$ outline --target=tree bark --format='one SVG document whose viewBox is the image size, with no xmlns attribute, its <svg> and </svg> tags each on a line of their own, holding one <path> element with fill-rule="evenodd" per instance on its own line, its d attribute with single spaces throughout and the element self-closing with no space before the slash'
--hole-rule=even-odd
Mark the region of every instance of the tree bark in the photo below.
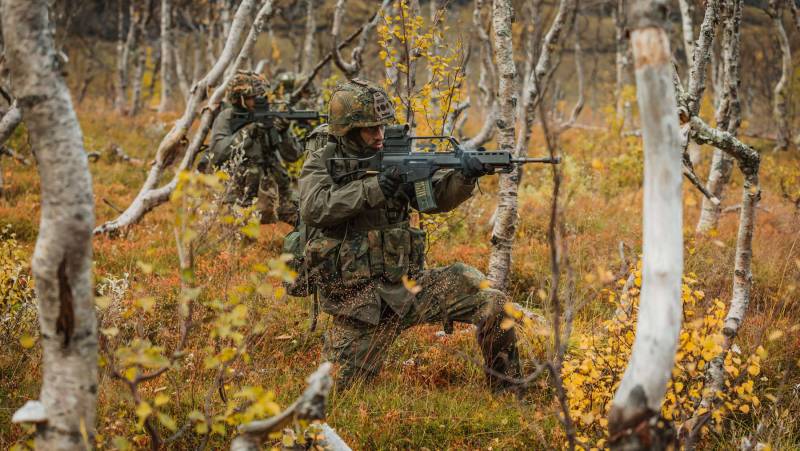
<svg viewBox="0 0 800 451">
<path fill-rule="evenodd" d="M 145 181 L 135 199 L 119 217 L 96 228 L 94 233 L 111 233 L 136 223 L 149 211 L 168 200 L 177 183 L 177 177 L 180 172 L 191 167 L 197 152 L 205 139 L 218 110 L 230 77 L 226 77 L 222 83 L 218 84 L 228 66 L 233 68 L 232 73 L 235 73 L 236 65 L 231 63 L 236 55 L 247 54 L 252 47 L 253 41 L 248 40 L 249 45 L 240 47 L 247 19 L 252 16 L 255 0 L 243 0 L 235 15 L 230 34 L 220 57 L 204 78 L 194 85 L 183 114 L 160 144 L 152 166 Z M 156 188 L 163 171 L 183 146 L 186 146 L 184 156 L 172 180 L 164 186 Z M 188 145 L 186 143 L 187 136 L 198 114 L 198 110 L 206 96 L 206 92 L 212 85 L 216 87 L 203 110 L 199 126 Z M 271 5 L 271 0 L 259 13 L 266 13 L 267 7 Z M 260 18 L 256 16 L 255 23 L 259 22 Z"/>
<path fill-rule="evenodd" d="M 499 150 L 510 152 L 514 152 L 515 142 L 515 106 L 517 101 L 516 88 L 517 71 L 514 60 L 512 29 L 513 10 L 511 0 L 493 0 L 492 6 L 493 42 L 496 64 L 499 72 L 498 101 L 499 106 L 496 122 L 498 137 Z M 500 175 L 498 193 L 499 201 L 492 236 L 492 251 L 490 256 L 488 278 L 494 288 L 505 291 L 511 264 L 511 253 L 517 217 L 517 191 L 520 175 L 519 167 L 515 167 L 511 173 Z"/>
<path fill-rule="evenodd" d="M 789 89 L 790 79 L 792 75 L 792 62 L 791 51 L 788 38 L 782 21 L 783 13 L 783 0 L 770 0 L 767 11 L 771 19 L 781 53 L 781 76 L 774 89 L 773 110 L 774 119 L 777 127 L 777 141 L 774 150 L 787 150 L 789 147 L 791 136 L 788 107 L 789 97 Z"/>
<path fill-rule="evenodd" d="M 173 76 L 176 47 L 173 34 L 172 15 L 172 0 L 161 0 L 161 19 L 160 23 L 161 37 L 161 94 L 158 112 L 163 113 L 172 110 L 174 107 L 173 89 L 174 83 Z"/>
<path fill-rule="evenodd" d="M 682 34 L 685 54 L 687 62 L 687 68 L 692 66 L 693 62 L 694 45 L 693 24 L 693 18 L 694 6 L 690 0 L 679 0 L 679 6 L 681 14 Z"/>
<path fill-rule="evenodd" d="M 300 74 L 305 74 L 309 73 L 313 66 L 314 46 L 314 40 L 316 28 L 316 9 L 314 0 L 306 0 L 306 16 L 305 31 L 303 43 L 303 49 L 301 54 L 300 63 L 298 70 Z"/>
<path fill-rule="evenodd" d="M 638 1 L 632 12 L 633 30 L 631 37 L 644 146 L 643 264 L 642 275 L 643 279 L 636 334 L 629 363 L 613 400 L 609 416 L 610 446 L 614 449 L 664 449 L 675 440 L 669 427 L 661 427 L 667 420 L 657 421 L 674 363 L 682 317 L 681 292 L 683 261 L 682 212 L 682 168 L 680 159 L 681 139 L 668 34 L 665 30 L 667 26 L 666 10 L 657 8 L 657 1 Z"/>
<path fill-rule="evenodd" d="M 626 21 L 625 4 L 626 0 L 616 0 L 613 12 L 615 27 L 615 41 L 616 55 L 615 59 L 616 67 L 616 85 L 615 89 L 616 109 L 617 119 L 624 118 L 627 100 L 623 98 L 624 87 L 630 84 L 629 76 L 630 70 L 630 44 L 626 29 Z"/>
<path fill-rule="evenodd" d="M 698 38 L 693 50 L 693 62 L 690 66 L 688 87 L 687 92 L 687 106 L 688 110 L 691 115 L 697 115 L 699 111 L 703 96 L 708 63 L 710 59 L 710 50 L 714 37 L 719 15 L 719 0 L 707 0 L 704 19 L 701 25 Z"/>
<path fill-rule="evenodd" d="M 740 68 L 740 28 L 742 12 L 742 0 L 731 0 L 725 7 L 723 30 L 722 55 L 722 90 L 716 114 L 716 121 L 719 128 L 735 135 L 741 122 L 741 109 L 739 100 Z M 715 148 L 713 155 L 706 189 L 719 200 L 724 200 L 724 189 L 732 176 L 734 158 L 719 148 Z M 701 214 L 696 227 L 696 233 L 704 234 L 717 227 L 721 211 L 721 204 L 716 204 L 703 197 Z"/>
<path fill-rule="evenodd" d="M 38 423 L 36 431 L 36 448 L 43 450 L 68 450 L 89 448 L 94 444 L 97 386 L 97 339 L 92 277 L 91 229 L 94 223 L 94 204 L 91 179 L 79 124 L 73 108 L 67 87 L 60 73 L 62 69 L 54 47 L 53 26 L 48 17 L 48 0 L 3 0 L 1 17 L 13 87 L 28 128 L 41 179 L 41 221 L 32 264 L 35 280 L 43 356 L 43 380 L 40 396 L 47 422 Z"/>
<path fill-rule="evenodd" d="M 119 9 L 118 18 L 119 22 L 118 27 L 117 62 L 117 71 L 119 79 L 117 85 L 115 103 L 115 107 L 118 112 L 125 112 L 128 106 L 127 91 L 129 80 L 129 63 L 131 48 L 135 45 L 135 41 L 138 27 L 137 24 L 138 11 L 132 2 L 129 8 L 129 23 L 127 33 L 123 41 L 124 18 L 122 11 L 122 5 L 124 0 L 119 0 Z"/>
<path fill-rule="evenodd" d="M 8 140 L 22 120 L 22 114 L 15 100 L 11 104 L 9 109 L 5 113 L 0 120 L 0 148 Z"/>
<path fill-rule="evenodd" d="M 143 106 L 142 93 L 142 88 L 144 73 L 146 68 L 147 56 L 147 39 L 146 26 L 149 21 L 152 3 L 153 0 L 146 0 L 135 22 L 136 28 L 133 39 L 134 57 L 136 64 L 132 84 L 132 92 L 130 106 L 128 110 L 129 115 L 133 116 L 137 115 Z"/>
<path fill-rule="evenodd" d="M 521 156 L 527 152 L 527 140 L 533 120 L 535 107 L 539 104 L 544 89 L 552 73 L 552 53 L 559 49 L 564 28 L 575 18 L 575 0 L 560 0 L 558 10 L 541 46 L 537 62 L 527 75 L 522 91 L 523 101 L 519 110 L 515 110 L 517 100 L 513 85 L 516 75 L 511 38 L 511 19 L 513 12 L 509 3 L 495 1 L 493 6 L 494 48 L 500 75 L 498 94 L 498 113 L 496 123 L 498 131 L 500 148 Z M 517 194 L 522 175 L 521 169 L 517 165 L 509 174 L 500 174 L 499 187 L 499 201 L 494 216 L 492 239 L 492 248 L 489 260 L 488 278 L 495 289 L 506 290 L 512 262 L 511 250 L 516 232 L 518 215 L 517 210 Z M 515 112 L 520 115 L 519 120 L 521 129 L 515 140 Z"/>
</svg>

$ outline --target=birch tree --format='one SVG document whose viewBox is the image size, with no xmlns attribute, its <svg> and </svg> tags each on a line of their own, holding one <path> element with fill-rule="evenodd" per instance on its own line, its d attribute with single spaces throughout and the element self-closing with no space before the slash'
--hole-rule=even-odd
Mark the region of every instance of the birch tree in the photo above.
<svg viewBox="0 0 800 451">
<path fill-rule="evenodd" d="M 559 50 L 565 31 L 574 22 L 576 5 L 575 0 L 560 0 L 558 9 L 541 46 L 536 63 L 529 66 L 534 69 L 525 75 L 522 91 L 522 104 L 516 109 L 516 93 L 513 88 L 516 78 L 511 30 L 512 7 L 510 2 L 498 1 L 493 2 L 494 53 L 498 70 L 498 113 L 496 123 L 500 149 L 514 153 L 516 157 L 523 156 L 527 151 L 527 141 L 533 121 L 533 114 L 541 99 L 553 71 L 552 57 L 554 52 Z M 517 167 L 507 174 L 501 174 L 499 184 L 499 200 L 495 215 L 491 242 L 492 248 L 489 263 L 488 279 L 494 287 L 500 290 L 506 290 L 511 264 L 511 252 L 518 220 L 518 190 L 522 175 L 521 169 Z M 520 131 L 515 130 L 515 120 L 520 123 Z M 515 112 L 521 117 L 515 118 Z M 529 52 L 529 56 L 535 53 Z"/>
<path fill-rule="evenodd" d="M 690 0 L 679 0 L 679 5 L 681 16 L 682 35 L 685 54 L 687 63 L 687 67 L 691 67 L 693 63 L 694 42 L 693 27 L 693 18 L 694 6 Z"/>
<path fill-rule="evenodd" d="M 716 113 L 716 120 L 718 128 L 736 136 L 741 120 L 741 110 L 738 91 L 740 82 L 740 27 L 742 12 L 741 0 L 732 0 L 724 5 L 723 12 L 723 25 L 721 91 Z M 724 189 L 732 175 L 734 161 L 733 157 L 719 148 L 715 148 L 713 153 L 710 172 L 706 186 L 706 190 L 717 199 L 723 200 Z M 703 234 L 717 227 L 721 211 L 721 204 L 710 201 L 707 197 L 703 197 L 701 213 L 696 229 L 697 233 Z"/>
<path fill-rule="evenodd" d="M 306 0 L 306 18 L 305 29 L 302 52 L 300 54 L 300 63 L 297 71 L 301 74 L 306 74 L 311 70 L 313 62 L 314 46 L 314 42 L 316 27 L 316 15 L 317 9 L 314 0 Z"/>
<path fill-rule="evenodd" d="M 163 113 L 172 109 L 174 104 L 173 91 L 174 82 L 173 77 L 175 52 L 174 48 L 176 45 L 174 41 L 172 19 L 172 0 L 161 0 L 161 19 L 160 23 L 161 41 L 161 91 L 160 102 L 158 108 L 159 113 Z"/>
<path fill-rule="evenodd" d="M 36 421 L 36 448 L 43 450 L 68 450 L 91 448 L 94 442 L 96 397 L 97 393 L 97 339 L 92 277 L 91 230 L 94 224 L 94 203 L 91 180 L 82 136 L 66 84 L 61 76 L 61 60 L 56 54 L 53 37 L 54 31 L 48 15 L 48 0 L 3 0 L 0 14 L 13 87 L 28 128 L 41 179 L 41 222 L 32 262 L 36 290 L 43 354 L 43 378 L 39 402 L 30 402 L 15 415 L 17 421 Z"/>
<path fill-rule="evenodd" d="M 781 53 L 781 76 L 774 89 L 773 106 L 773 116 L 777 129 L 777 142 L 774 150 L 787 150 L 790 144 L 791 134 L 789 123 L 789 114 L 788 110 L 789 94 L 789 86 L 792 73 L 792 60 L 791 51 L 788 38 L 783 23 L 782 17 L 784 0 L 769 0 L 767 12 L 771 19 L 772 24 Z"/>
<path fill-rule="evenodd" d="M 638 323 L 629 363 L 613 400 L 609 416 L 609 430 L 612 449 L 665 449 L 674 439 L 658 420 L 660 409 L 672 371 L 682 319 L 681 282 L 683 263 L 681 171 L 680 153 L 681 138 L 673 79 L 666 10 L 658 1 L 638 0 L 631 11 L 632 27 L 631 41 L 633 50 L 638 100 L 644 145 L 643 256 L 642 281 Z"/>
<path fill-rule="evenodd" d="M 629 85 L 630 57 L 630 44 L 626 29 L 626 17 L 625 8 L 626 0 L 616 0 L 613 4 L 613 15 L 615 27 L 615 47 L 616 53 L 615 57 L 616 77 L 615 95 L 616 103 L 616 112 L 617 118 L 622 118 L 625 111 L 630 111 L 626 106 L 627 101 L 622 94 L 625 86 Z"/>
<path fill-rule="evenodd" d="M 116 86 L 115 107 L 117 111 L 124 112 L 127 107 L 127 91 L 129 79 L 129 61 L 132 48 L 135 44 L 136 35 L 138 28 L 137 22 L 139 14 L 134 2 L 131 3 L 128 9 L 128 22 L 127 32 L 124 32 L 125 29 L 124 0 L 118 0 L 118 30 L 117 53 L 117 74 L 118 80 Z"/>
</svg>

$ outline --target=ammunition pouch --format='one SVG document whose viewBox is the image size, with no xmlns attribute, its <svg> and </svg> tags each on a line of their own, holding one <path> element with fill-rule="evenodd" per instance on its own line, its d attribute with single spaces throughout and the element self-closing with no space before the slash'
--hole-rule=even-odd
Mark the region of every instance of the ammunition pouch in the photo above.
<svg viewBox="0 0 800 451">
<path fill-rule="evenodd" d="M 348 231 L 341 240 L 327 235 L 320 236 L 308 242 L 305 255 L 310 273 L 317 273 L 324 282 L 338 282 L 344 287 L 354 287 L 365 284 L 375 279 L 394 284 L 400 282 L 404 276 L 412 276 L 424 268 L 425 244 L 425 232 L 419 229 L 409 228 L 407 223 L 403 222 L 386 228 L 361 231 Z"/>
</svg>

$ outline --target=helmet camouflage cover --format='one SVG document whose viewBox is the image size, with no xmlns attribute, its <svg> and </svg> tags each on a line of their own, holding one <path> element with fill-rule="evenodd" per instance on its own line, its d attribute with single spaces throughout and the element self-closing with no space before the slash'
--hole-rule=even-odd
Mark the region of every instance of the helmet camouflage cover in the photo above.
<svg viewBox="0 0 800 451">
<path fill-rule="evenodd" d="M 386 93 L 380 86 L 362 79 L 355 78 L 336 87 L 332 93 L 329 105 L 329 115 L 328 119 L 329 133 L 335 136 L 343 136 L 354 128 L 369 127 L 379 125 L 386 125 L 394 120 L 394 108 Z"/>
<path fill-rule="evenodd" d="M 295 89 L 298 79 L 297 75 L 294 73 L 289 71 L 285 71 L 278 75 L 277 79 L 278 85 L 276 89 L 282 86 L 285 91 Z"/>
<path fill-rule="evenodd" d="M 237 103 L 241 97 L 255 97 L 262 96 L 266 93 L 268 85 L 265 78 L 256 72 L 240 70 L 235 74 L 228 87 L 228 100 L 232 103 Z"/>
</svg>

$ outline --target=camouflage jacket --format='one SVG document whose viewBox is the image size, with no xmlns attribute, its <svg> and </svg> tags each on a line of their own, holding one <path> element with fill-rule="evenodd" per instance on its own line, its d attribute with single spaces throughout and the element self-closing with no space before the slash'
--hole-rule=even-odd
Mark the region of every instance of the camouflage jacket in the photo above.
<svg viewBox="0 0 800 451">
<path fill-rule="evenodd" d="M 298 160 L 302 153 L 301 147 L 297 140 L 288 130 L 280 132 L 273 128 L 266 129 L 244 147 L 245 164 L 254 166 L 271 167 L 275 170 L 284 170 L 277 158 L 277 153 L 285 162 L 293 162 Z M 242 108 L 226 104 L 213 123 L 210 146 L 208 152 L 208 161 L 211 165 L 219 167 L 232 158 L 235 144 L 247 141 L 248 137 L 244 127 L 236 132 L 232 131 L 231 120 L 234 110 Z"/>
<path fill-rule="evenodd" d="M 328 141 L 311 138 L 307 146 L 307 158 L 299 180 L 300 196 L 300 214 L 306 225 L 314 229 L 306 246 L 306 260 L 319 274 L 319 286 L 322 309 L 327 313 L 351 318 L 375 325 L 380 321 L 381 299 L 400 315 L 406 314 L 415 299 L 402 284 L 403 275 L 412 278 L 424 268 L 425 233 L 408 225 L 411 206 L 406 198 L 386 198 L 378 185 L 377 177 L 373 175 L 354 175 L 336 185 L 330 175 L 326 163 L 330 157 L 366 157 L 372 152 L 359 149 L 346 138 L 335 139 L 331 136 Z M 434 176 L 433 185 L 439 212 L 451 211 L 471 196 L 476 183 L 456 171 L 440 171 Z M 357 163 L 336 161 L 343 173 L 357 169 Z"/>
</svg>

